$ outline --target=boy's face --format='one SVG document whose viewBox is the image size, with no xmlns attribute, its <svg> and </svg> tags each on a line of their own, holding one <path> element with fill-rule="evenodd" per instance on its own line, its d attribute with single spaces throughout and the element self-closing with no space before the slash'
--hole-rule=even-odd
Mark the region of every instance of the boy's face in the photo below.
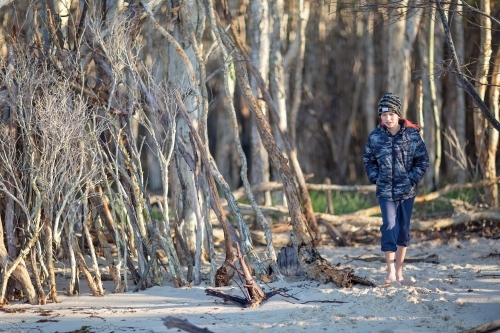
<svg viewBox="0 0 500 333">
<path fill-rule="evenodd" d="M 399 117 L 396 113 L 390 112 L 384 112 L 380 114 L 380 115 L 382 123 L 389 129 L 393 128 L 397 126 L 399 121 Z"/>
</svg>

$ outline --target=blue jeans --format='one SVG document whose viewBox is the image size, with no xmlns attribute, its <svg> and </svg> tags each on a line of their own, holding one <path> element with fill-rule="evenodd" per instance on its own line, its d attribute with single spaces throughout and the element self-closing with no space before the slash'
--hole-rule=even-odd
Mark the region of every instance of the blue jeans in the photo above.
<svg viewBox="0 0 500 333">
<path fill-rule="evenodd" d="M 384 252 L 389 251 L 396 252 L 398 246 L 408 246 L 410 241 L 410 221 L 415 198 L 414 197 L 405 200 L 395 201 L 390 201 L 382 199 L 378 199 L 381 210 L 383 223 L 380 229 L 382 234 L 381 241 L 381 250 Z"/>
</svg>

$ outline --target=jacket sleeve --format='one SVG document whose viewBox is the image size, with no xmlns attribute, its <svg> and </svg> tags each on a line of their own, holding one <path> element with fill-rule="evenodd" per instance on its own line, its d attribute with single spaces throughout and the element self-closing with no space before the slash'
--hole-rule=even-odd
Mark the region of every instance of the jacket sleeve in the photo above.
<svg viewBox="0 0 500 333">
<path fill-rule="evenodd" d="M 370 136 L 365 147 L 363 157 L 364 164 L 364 168 L 369 180 L 372 184 L 375 184 L 378 177 L 379 169 L 378 163 L 374 154 L 371 148 L 371 138 Z"/>
<path fill-rule="evenodd" d="M 429 159 L 427 151 L 425 144 L 419 134 L 418 136 L 417 145 L 415 152 L 413 163 L 413 166 L 408 175 L 410 180 L 413 184 L 418 184 L 423 177 L 429 165 Z"/>
</svg>

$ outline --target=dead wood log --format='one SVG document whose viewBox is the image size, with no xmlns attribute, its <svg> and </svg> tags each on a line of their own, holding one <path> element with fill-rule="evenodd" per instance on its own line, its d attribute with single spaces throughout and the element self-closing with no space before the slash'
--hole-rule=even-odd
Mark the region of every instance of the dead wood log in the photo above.
<svg viewBox="0 0 500 333">
<path fill-rule="evenodd" d="M 485 220 L 500 221 L 500 212 L 495 210 L 487 210 L 489 211 L 463 213 L 449 218 L 444 218 L 425 221 L 412 221 L 409 228 L 413 231 L 438 230 L 448 227 L 459 225 L 464 223 Z M 317 213 L 317 217 L 335 226 L 346 224 L 361 227 L 379 227 L 382 223 L 382 219 L 379 217 L 359 216 L 351 215 L 332 215 L 321 213 Z"/>
<path fill-rule="evenodd" d="M 285 246 L 289 244 L 291 244 L 291 232 L 287 232 L 279 233 L 273 232 L 272 235 L 273 245 L 277 247 L 281 246 Z M 256 244 L 264 246 L 267 244 L 266 241 L 265 232 L 261 230 L 250 230 L 252 241 L 255 245 Z"/>
<path fill-rule="evenodd" d="M 234 303 L 243 307 L 247 307 L 248 303 L 248 302 L 245 297 L 244 299 L 243 297 L 225 293 L 221 291 L 208 288 L 205 291 L 207 295 L 221 298 L 225 301 Z"/>
<path fill-rule="evenodd" d="M 200 328 L 190 323 L 186 320 L 184 320 L 174 317 L 170 316 L 166 316 L 168 317 L 162 318 L 163 322 L 164 325 L 169 329 L 173 328 L 177 328 L 190 333 L 214 333 L 206 328 Z"/>
<path fill-rule="evenodd" d="M 500 211 L 488 210 L 490 211 L 474 212 L 468 213 L 464 213 L 448 218 L 437 219 L 429 221 L 415 221 L 410 224 L 410 230 L 439 230 L 448 227 L 459 225 L 464 223 L 477 221 L 481 220 L 485 220 L 500 221 Z"/>
<path fill-rule="evenodd" d="M 329 223 L 334 226 L 341 226 L 345 224 L 348 224 L 352 226 L 362 227 L 366 227 L 371 225 L 375 225 L 380 226 L 382 223 L 382 218 L 380 217 L 363 216 L 351 215 L 333 215 L 322 213 L 316 213 L 318 219 L 322 220 Z"/>
<path fill-rule="evenodd" d="M 461 332 L 464 333 L 484 333 L 497 332 L 500 328 L 500 319 L 498 319 L 491 322 L 469 330 Z"/>
<path fill-rule="evenodd" d="M 318 217 L 317 219 L 319 224 L 323 225 L 326 228 L 327 232 L 332 239 L 336 244 L 338 246 L 344 247 L 350 245 L 348 241 L 336 227 L 324 220 Z"/>
</svg>

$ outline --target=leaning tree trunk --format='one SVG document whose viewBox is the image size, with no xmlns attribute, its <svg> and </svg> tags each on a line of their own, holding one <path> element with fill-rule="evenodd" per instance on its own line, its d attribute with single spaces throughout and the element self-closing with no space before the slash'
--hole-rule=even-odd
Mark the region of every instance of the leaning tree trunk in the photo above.
<svg viewBox="0 0 500 333">
<path fill-rule="evenodd" d="M 0 306 L 4 305 L 8 302 L 5 298 L 5 288 L 7 285 L 8 281 L 11 276 L 18 282 L 26 294 L 30 304 L 35 305 L 38 303 L 38 298 L 33 285 L 30 279 L 30 275 L 24 264 L 20 264 L 22 256 L 25 255 L 31 250 L 38 237 L 38 230 L 36 230 L 34 235 L 31 240 L 29 245 L 25 249 L 25 254 L 21 251 L 18 258 L 14 261 L 10 259 L 2 236 L 0 239 L 0 264 L 3 269 L 3 275 L 0 280 L 1 284 L 0 295 Z M 3 223 L 0 217 L 0 235 L 3 235 Z M 12 271 L 12 265 L 16 266 Z"/>
<path fill-rule="evenodd" d="M 445 94 L 446 101 L 443 104 L 443 119 L 446 124 L 445 137 L 447 141 L 443 149 L 446 150 L 444 158 L 446 167 L 446 175 L 449 180 L 464 184 L 466 180 L 468 167 L 468 161 L 465 154 L 466 138 L 466 112 L 465 93 L 459 86 L 455 75 L 446 75 L 444 83 L 447 88 Z M 464 33 L 463 16 L 458 14 L 458 4 L 456 1 L 450 10 L 449 17 L 453 19 L 452 32 L 458 58 L 463 62 L 464 44 Z"/>
<path fill-rule="evenodd" d="M 219 26 L 219 31 L 227 48 L 233 52 L 235 59 L 236 72 L 239 86 L 250 109 L 254 115 L 257 121 L 257 126 L 262 142 L 268 153 L 274 166 L 278 171 L 282 182 L 285 195 L 288 203 L 288 207 L 294 232 L 293 242 L 298 255 L 299 260 L 304 271 L 310 278 L 321 281 L 322 283 L 333 282 L 338 286 L 346 287 L 352 285 L 353 270 L 349 268 L 341 269 L 336 269 L 332 266 L 320 255 L 315 246 L 304 215 L 291 171 L 286 160 L 277 146 L 272 134 L 268 121 L 260 109 L 256 101 L 249 83 L 245 59 L 226 34 L 225 30 Z"/>
</svg>

